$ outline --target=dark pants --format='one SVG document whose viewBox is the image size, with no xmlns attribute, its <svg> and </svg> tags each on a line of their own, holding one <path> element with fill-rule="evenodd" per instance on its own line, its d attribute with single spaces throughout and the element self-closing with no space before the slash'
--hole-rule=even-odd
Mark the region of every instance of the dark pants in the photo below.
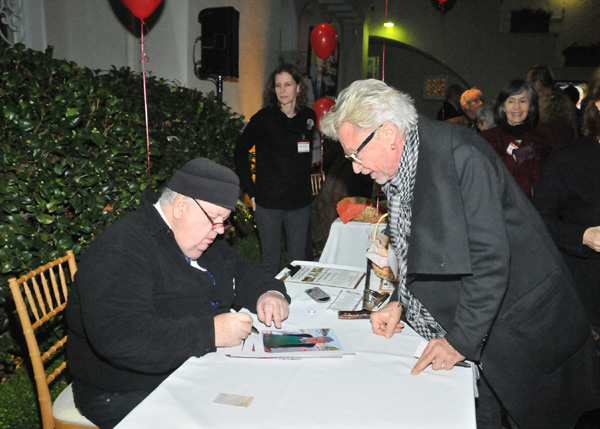
<svg viewBox="0 0 600 429">
<path fill-rule="evenodd" d="M 310 218 L 310 206 L 308 206 L 293 210 L 281 210 L 265 208 L 257 205 L 255 213 L 255 217 L 261 244 L 262 261 L 261 265 L 264 270 L 274 277 L 280 270 L 281 248 L 281 238 L 282 226 L 285 231 L 286 242 L 287 262 L 306 259 L 306 250 Z"/>
<path fill-rule="evenodd" d="M 478 388 L 479 396 L 476 400 L 476 415 L 477 429 L 503 429 L 503 419 L 510 423 L 509 427 L 513 429 L 519 429 L 519 427 L 503 408 L 502 404 L 489 385 L 481 373 L 480 379 L 478 381 Z"/>
<path fill-rule="evenodd" d="M 75 381 L 73 384 L 73 393 L 76 406 L 82 414 L 101 429 L 112 429 L 134 408 L 152 392 L 148 391 L 136 391 L 116 393 L 112 393 L 106 392 L 83 385 Z"/>
</svg>

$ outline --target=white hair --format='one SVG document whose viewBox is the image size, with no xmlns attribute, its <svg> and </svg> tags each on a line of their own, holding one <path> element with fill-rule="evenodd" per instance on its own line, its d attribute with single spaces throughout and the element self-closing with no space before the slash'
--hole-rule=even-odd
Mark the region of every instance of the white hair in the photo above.
<svg viewBox="0 0 600 429">
<path fill-rule="evenodd" d="M 476 111 L 476 117 L 479 122 L 488 122 L 490 128 L 495 126 L 494 109 L 494 104 L 490 102 L 486 102 L 479 106 Z"/>
<path fill-rule="evenodd" d="M 339 140 L 338 132 L 343 123 L 350 122 L 364 129 L 376 127 L 386 122 L 392 122 L 399 131 L 413 129 L 417 122 L 417 113 L 412 100 L 407 94 L 400 92 L 381 81 L 373 79 L 368 79 L 354 82 L 340 93 L 335 105 L 330 112 L 326 113 L 320 121 L 321 132 L 330 138 Z"/>
<path fill-rule="evenodd" d="M 181 194 L 174 191 L 167 187 L 165 187 L 162 191 L 159 199 L 159 203 L 162 205 L 171 205 L 173 204 L 176 197 Z"/>
</svg>

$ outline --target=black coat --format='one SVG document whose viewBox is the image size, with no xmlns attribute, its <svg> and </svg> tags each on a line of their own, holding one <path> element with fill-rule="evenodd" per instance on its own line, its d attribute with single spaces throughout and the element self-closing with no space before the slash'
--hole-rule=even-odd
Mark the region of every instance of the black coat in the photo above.
<svg viewBox="0 0 600 429">
<path fill-rule="evenodd" d="M 449 101 L 444 101 L 443 105 L 438 112 L 437 119 L 443 121 L 459 116 L 463 114 L 461 107 L 456 107 Z"/>
<path fill-rule="evenodd" d="M 234 152 L 236 167 L 242 188 L 250 197 L 254 197 L 257 204 L 266 208 L 284 210 L 292 210 L 307 206 L 311 203 L 312 193 L 311 178 L 312 156 L 312 143 L 316 120 L 316 114 L 312 109 L 304 107 L 299 110 L 295 117 L 289 118 L 277 107 L 266 107 L 253 116 L 238 141 Z M 253 182 L 247 153 L 255 146 L 255 169 L 256 181 Z M 308 152 L 299 152 L 298 142 L 308 142 Z"/>
<path fill-rule="evenodd" d="M 600 326 L 600 254 L 581 242 L 586 228 L 600 226 L 600 144 L 594 139 L 585 138 L 561 148 L 552 154 L 543 168 L 538 184 L 535 188 L 533 203 L 539 211 L 562 254 L 574 277 L 589 318 L 594 325 Z"/>
<path fill-rule="evenodd" d="M 153 390 L 191 356 L 202 356 L 215 350 L 214 316 L 230 311 L 231 306 L 244 307 L 256 312 L 256 302 L 260 295 L 270 290 L 285 292 L 284 283 L 266 275 L 255 265 L 241 256 L 223 240 L 217 240 L 198 258 L 198 264 L 210 271 L 212 275 L 191 266 L 186 260 L 177 243 L 171 230 L 154 207 L 157 196 L 145 191 L 140 207 L 134 212 L 117 221 L 96 238 L 79 263 L 74 286 L 69 292 L 69 304 L 66 310 L 68 329 L 67 356 L 71 375 L 75 381 L 100 390 L 111 392 L 125 392 L 139 390 Z"/>
<path fill-rule="evenodd" d="M 481 362 L 482 372 L 511 415 L 522 428 L 571 428 L 582 412 L 600 406 L 600 362 L 596 356 L 589 324 L 567 268 L 539 215 L 489 144 L 470 130 L 421 117 L 419 121 L 420 146 L 414 192 L 412 224 L 408 253 L 408 288 L 448 332 L 446 338 L 453 347 L 469 359 Z"/>
</svg>

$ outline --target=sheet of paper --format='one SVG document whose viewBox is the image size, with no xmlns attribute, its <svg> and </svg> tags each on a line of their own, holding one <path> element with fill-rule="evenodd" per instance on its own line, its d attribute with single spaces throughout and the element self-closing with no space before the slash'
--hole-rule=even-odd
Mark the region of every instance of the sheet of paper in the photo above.
<svg viewBox="0 0 600 429">
<path fill-rule="evenodd" d="M 328 310 L 337 311 L 341 310 L 344 311 L 352 311 L 357 310 L 362 303 L 363 298 L 363 294 L 355 292 L 348 290 L 342 290 L 333 301 L 328 308 Z"/>
<path fill-rule="evenodd" d="M 427 341 L 421 341 L 417 347 L 416 351 L 415 351 L 414 355 L 416 358 L 420 358 L 424 350 L 428 343 Z"/>
<path fill-rule="evenodd" d="M 350 289 L 356 289 L 366 272 L 336 268 L 329 268 L 324 266 L 302 265 L 299 271 L 291 277 L 286 278 L 285 282 L 299 283 L 311 285 L 318 285 Z"/>
</svg>

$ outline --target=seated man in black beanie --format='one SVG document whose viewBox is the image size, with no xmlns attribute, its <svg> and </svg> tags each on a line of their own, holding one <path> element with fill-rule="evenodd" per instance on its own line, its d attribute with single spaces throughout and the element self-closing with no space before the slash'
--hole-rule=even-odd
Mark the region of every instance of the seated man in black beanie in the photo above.
<svg viewBox="0 0 600 429">
<path fill-rule="evenodd" d="M 222 240 L 215 241 L 216 235 L 224 233 L 224 223 L 235 206 L 239 193 L 239 181 L 234 172 L 203 157 L 187 163 L 175 173 L 160 197 L 148 191 L 143 194 L 140 207 L 105 230 L 92 244 L 81 259 L 67 306 L 68 338 L 67 358 L 72 376 L 75 401 L 82 414 L 103 429 L 112 428 L 166 378 L 190 357 L 205 355 L 218 347 L 238 345 L 251 332 L 252 318 L 247 312 L 231 313 L 229 309 L 244 307 L 257 313 L 258 319 L 267 325 L 281 328 L 281 321 L 287 318 L 290 299 L 282 282 L 265 274 L 256 266 L 241 256 Z"/>
</svg>

